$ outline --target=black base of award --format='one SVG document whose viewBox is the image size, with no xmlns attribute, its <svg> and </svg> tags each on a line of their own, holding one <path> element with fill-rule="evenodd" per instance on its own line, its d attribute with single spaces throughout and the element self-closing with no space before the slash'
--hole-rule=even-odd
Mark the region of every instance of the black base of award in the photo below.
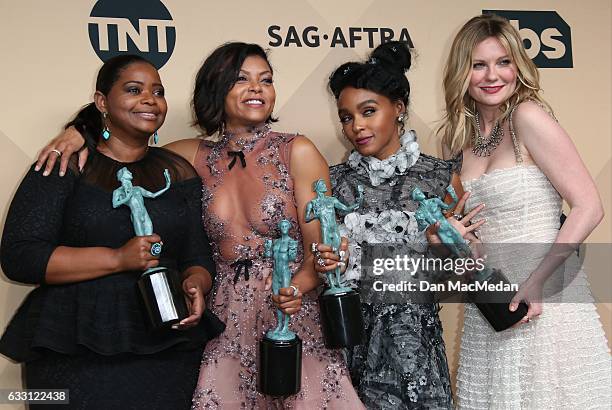
<svg viewBox="0 0 612 410">
<path fill-rule="evenodd" d="M 469 297 L 475 304 L 485 318 L 498 333 L 511 327 L 520 321 L 527 314 L 528 308 L 526 304 L 521 302 L 516 310 L 512 313 L 509 309 L 509 305 L 516 292 L 504 291 L 492 291 L 482 290 L 469 293 Z M 498 270 L 493 270 L 492 275 L 485 280 L 489 285 L 506 284 L 510 283 L 504 275 Z"/>
<path fill-rule="evenodd" d="M 287 396 L 297 394 L 301 388 L 302 340 L 296 336 L 293 340 L 287 341 L 277 341 L 264 337 L 259 343 L 259 355 L 257 388 L 260 393 L 272 396 Z"/>
<path fill-rule="evenodd" d="M 167 328 L 174 324 L 179 322 L 188 316 L 188 311 L 182 289 L 182 284 L 177 271 L 163 267 L 148 269 L 138 281 L 138 286 L 149 321 L 149 325 L 151 329 L 156 330 Z"/>
<path fill-rule="evenodd" d="M 321 321 L 325 345 L 329 348 L 339 348 L 350 347 L 361 344 L 364 337 L 364 325 L 360 298 L 358 292 L 353 290 L 343 293 L 326 295 L 324 294 L 319 297 L 319 302 L 321 317 Z"/>
</svg>

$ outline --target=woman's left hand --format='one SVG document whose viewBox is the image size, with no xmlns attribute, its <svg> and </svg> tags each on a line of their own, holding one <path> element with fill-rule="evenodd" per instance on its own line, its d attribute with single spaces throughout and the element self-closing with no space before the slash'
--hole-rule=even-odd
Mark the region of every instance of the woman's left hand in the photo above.
<svg viewBox="0 0 612 410">
<path fill-rule="evenodd" d="M 543 289 L 543 284 L 538 280 L 528 279 L 520 285 L 519 289 L 513 298 L 509 306 L 509 310 L 513 312 L 518 308 L 520 302 L 525 302 L 528 306 L 528 311 L 525 317 L 518 323 L 520 324 L 529 322 L 533 319 L 536 319 L 543 311 L 542 297 Z"/>
<path fill-rule="evenodd" d="M 342 274 L 346 271 L 349 257 L 348 243 L 348 239 L 342 236 L 341 240 L 340 249 L 343 253 L 343 257 L 341 260 L 339 253 L 333 252 L 332 246 L 318 243 L 312 243 L 313 248 L 312 248 L 314 259 L 314 269 L 319 273 L 327 273 L 334 270 L 340 266 Z"/>
<path fill-rule="evenodd" d="M 179 324 L 173 325 L 173 329 L 185 329 L 196 326 L 199 322 L 202 315 L 205 309 L 205 299 L 203 289 L 206 285 L 206 282 L 200 273 L 194 273 L 185 278 L 182 285 L 184 294 L 185 294 L 190 316 L 182 320 Z"/>
<path fill-rule="evenodd" d="M 446 219 L 459 233 L 463 238 L 472 241 L 477 238 L 474 235 L 474 231 L 484 224 L 486 220 L 482 219 L 472 223 L 472 219 L 484 208 L 485 204 L 480 204 L 475 207 L 466 214 L 463 214 L 466 202 L 470 195 L 470 191 L 464 193 L 451 214 Z M 442 243 L 437 233 L 437 229 L 439 228 L 439 222 L 431 225 L 425 230 L 426 238 L 430 244 L 435 245 Z"/>
<path fill-rule="evenodd" d="M 302 303 L 302 294 L 297 287 L 288 287 L 279 289 L 279 295 L 272 295 L 272 300 L 276 307 L 286 314 L 291 315 L 299 311 L 301 307 Z"/>
</svg>

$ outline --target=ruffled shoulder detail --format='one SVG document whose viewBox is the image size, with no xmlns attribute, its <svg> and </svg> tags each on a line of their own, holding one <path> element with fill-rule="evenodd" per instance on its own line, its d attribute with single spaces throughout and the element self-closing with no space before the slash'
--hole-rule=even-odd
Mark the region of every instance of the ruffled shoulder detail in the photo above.
<svg viewBox="0 0 612 410">
<path fill-rule="evenodd" d="M 355 150 L 352 151 L 346 164 L 359 174 L 369 176 L 371 182 L 373 186 L 378 186 L 385 182 L 394 185 L 397 181 L 395 177 L 399 175 L 405 175 L 408 170 L 416 163 L 420 155 L 420 149 L 416 139 L 416 134 L 414 130 L 410 130 L 400 137 L 401 147 L 397 152 L 384 160 L 380 160 L 374 157 L 364 157 Z"/>
</svg>

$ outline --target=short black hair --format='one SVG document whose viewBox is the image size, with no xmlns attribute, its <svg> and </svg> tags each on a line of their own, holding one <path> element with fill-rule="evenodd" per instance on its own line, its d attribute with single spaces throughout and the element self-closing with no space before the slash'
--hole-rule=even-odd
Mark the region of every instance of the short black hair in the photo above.
<svg viewBox="0 0 612 410">
<path fill-rule="evenodd" d="M 218 47 L 208 56 L 198 71 L 195 82 L 192 105 L 195 118 L 193 124 L 198 126 L 208 135 L 212 135 L 220 129 L 225 120 L 225 98 L 236 82 L 241 68 L 246 58 L 252 56 L 258 56 L 264 59 L 273 72 L 265 50 L 259 45 L 240 42 L 229 42 Z M 266 122 L 275 121 L 271 116 Z"/>
<path fill-rule="evenodd" d="M 353 87 L 359 89 L 366 89 L 387 97 L 392 101 L 401 101 L 408 107 L 410 85 L 405 75 L 411 65 L 411 52 L 406 42 L 392 41 L 379 45 L 365 62 L 347 62 L 336 69 L 330 76 L 328 86 L 337 101 L 343 89 Z"/>
</svg>

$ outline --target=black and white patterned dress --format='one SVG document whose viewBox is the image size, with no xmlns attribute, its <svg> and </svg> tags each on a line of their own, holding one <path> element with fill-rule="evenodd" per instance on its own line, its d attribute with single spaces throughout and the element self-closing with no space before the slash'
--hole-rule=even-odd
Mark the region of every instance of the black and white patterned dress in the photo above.
<svg viewBox="0 0 612 410">
<path fill-rule="evenodd" d="M 403 300 L 388 303 L 365 296 L 361 288 L 366 335 L 365 343 L 350 350 L 347 355 L 353 383 L 366 407 L 374 409 L 412 409 L 416 408 L 443 409 L 452 408 L 450 379 L 437 303 L 414 303 L 406 293 Z M 401 137 L 401 148 L 397 153 L 382 161 L 372 157 L 363 157 L 353 150 L 347 162 L 334 166 L 330 170 L 334 196 L 344 203 L 354 203 L 357 184 L 364 186 L 364 203 L 358 210 L 345 216 L 340 232 L 349 238 L 351 255 L 345 278 L 356 287 L 365 286 L 361 279 L 360 249 L 366 244 L 385 243 L 404 243 L 411 249 L 412 257 L 419 257 L 428 251 L 424 232 L 419 232 L 413 215 L 418 205 L 411 198 L 412 190 L 417 186 L 428 196 L 443 197 L 451 179 L 452 167 L 448 162 L 420 153 L 414 132 L 410 131 Z"/>
</svg>

